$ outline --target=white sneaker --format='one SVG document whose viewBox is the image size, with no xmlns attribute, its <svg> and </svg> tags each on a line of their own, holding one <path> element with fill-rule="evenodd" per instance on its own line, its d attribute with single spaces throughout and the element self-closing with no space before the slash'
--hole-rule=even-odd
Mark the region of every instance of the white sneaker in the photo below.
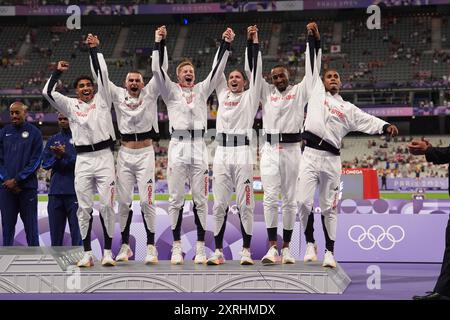
<svg viewBox="0 0 450 320">
<path fill-rule="evenodd" d="M 207 261 L 207 265 L 219 265 L 224 263 L 225 262 L 225 258 L 224 257 L 223 252 L 218 249 L 216 249 L 214 253 Z"/>
<path fill-rule="evenodd" d="M 317 245 L 314 243 L 308 242 L 306 246 L 306 251 L 304 257 L 304 262 L 313 262 L 317 261 Z"/>
<path fill-rule="evenodd" d="M 280 259 L 278 251 L 276 247 L 277 246 L 273 246 L 271 247 L 270 247 L 266 255 L 261 259 L 262 264 L 272 264 L 276 263 Z"/>
<path fill-rule="evenodd" d="M 131 249 L 128 244 L 122 244 L 119 252 L 116 258 L 116 261 L 128 261 L 130 257 L 134 256 L 133 255 L 133 253 Z"/>
<path fill-rule="evenodd" d="M 195 264 L 205 264 L 207 261 L 207 259 L 205 251 L 205 243 L 200 241 L 197 241 L 196 248 L 196 255 L 194 261 Z"/>
<path fill-rule="evenodd" d="M 281 250 L 282 260 L 282 264 L 294 264 L 295 262 L 295 258 L 291 255 L 290 250 L 288 247 L 286 247 Z"/>
<path fill-rule="evenodd" d="M 86 251 L 83 256 L 81 260 L 77 262 L 77 267 L 90 267 L 94 266 L 93 255 L 92 251 Z"/>
<path fill-rule="evenodd" d="M 102 265 L 105 266 L 114 266 L 116 265 L 116 261 L 113 258 L 112 251 L 110 250 L 106 250 L 105 248 L 102 261 Z"/>
<path fill-rule="evenodd" d="M 182 252 L 181 242 L 174 242 L 172 248 L 172 250 L 171 263 L 175 265 L 180 265 L 184 263 Z"/>
<path fill-rule="evenodd" d="M 241 257 L 240 264 L 243 265 L 254 265 L 254 262 L 252 258 L 251 257 L 251 253 L 247 248 L 243 248 L 241 252 L 240 253 Z"/>
<path fill-rule="evenodd" d="M 332 252 L 327 250 L 326 250 L 322 266 L 325 267 L 336 268 L 336 261 Z"/>
<path fill-rule="evenodd" d="M 153 245 L 148 245 L 147 248 L 147 254 L 144 261 L 146 265 L 147 264 L 157 264 L 158 262 L 158 252 L 155 246 Z"/>
</svg>

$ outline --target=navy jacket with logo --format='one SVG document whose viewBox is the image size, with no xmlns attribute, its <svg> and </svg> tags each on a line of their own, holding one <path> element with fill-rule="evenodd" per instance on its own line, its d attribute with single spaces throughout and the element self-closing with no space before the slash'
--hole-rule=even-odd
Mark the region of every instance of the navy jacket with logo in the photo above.
<svg viewBox="0 0 450 320">
<path fill-rule="evenodd" d="M 40 165 L 43 147 L 43 140 L 40 130 L 30 123 L 24 122 L 21 126 L 17 127 L 11 124 L 6 125 L 0 132 L 0 183 L 10 179 L 15 178 L 21 189 L 37 189 L 38 186 L 36 172 Z"/>
<path fill-rule="evenodd" d="M 49 195 L 75 195 L 74 182 L 74 173 L 76 158 L 76 152 L 73 143 L 72 134 L 70 131 L 66 132 L 61 131 L 61 132 L 50 137 L 44 149 L 43 156 L 43 163 L 42 165 L 44 169 L 48 170 L 52 169 L 51 175 Z M 54 152 L 50 150 L 50 147 L 58 145 L 65 145 L 65 153 L 63 157 L 59 159 L 55 156 Z"/>
</svg>

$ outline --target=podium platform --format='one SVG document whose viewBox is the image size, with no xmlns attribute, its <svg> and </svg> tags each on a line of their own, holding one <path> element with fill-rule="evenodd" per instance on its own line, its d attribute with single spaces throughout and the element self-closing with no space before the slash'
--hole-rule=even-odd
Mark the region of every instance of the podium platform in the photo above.
<svg viewBox="0 0 450 320">
<path fill-rule="evenodd" d="M 291 265 L 278 264 L 265 266 L 258 261 L 252 266 L 241 266 L 238 261 L 229 261 L 219 266 L 196 265 L 191 261 L 185 261 L 185 265 L 171 265 L 170 261 L 162 260 L 156 265 L 146 265 L 141 261 L 120 262 L 114 267 L 103 267 L 97 259 L 93 268 L 78 268 L 74 265 L 81 257 L 83 252 L 81 247 L 0 247 L 0 293 L 85 293 L 175 292 L 216 293 L 220 292 L 259 293 L 307 293 L 340 294 L 344 292 L 351 280 L 340 266 L 335 269 L 323 268 L 319 262 L 305 264 L 301 262 Z"/>
</svg>

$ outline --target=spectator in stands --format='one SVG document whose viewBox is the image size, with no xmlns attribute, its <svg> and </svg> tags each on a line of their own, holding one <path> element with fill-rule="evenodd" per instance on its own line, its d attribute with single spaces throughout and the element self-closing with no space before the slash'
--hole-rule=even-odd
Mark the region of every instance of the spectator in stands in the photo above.
<svg viewBox="0 0 450 320">
<path fill-rule="evenodd" d="M 386 190 L 387 188 L 387 177 L 386 170 L 382 170 L 381 173 L 381 189 Z"/>
<path fill-rule="evenodd" d="M 419 180 L 420 176 L 421 171 L 419 167 L 417 166 L 415 170 L 415 176 L 417 180 L 418 178 Z"/>
</svg>

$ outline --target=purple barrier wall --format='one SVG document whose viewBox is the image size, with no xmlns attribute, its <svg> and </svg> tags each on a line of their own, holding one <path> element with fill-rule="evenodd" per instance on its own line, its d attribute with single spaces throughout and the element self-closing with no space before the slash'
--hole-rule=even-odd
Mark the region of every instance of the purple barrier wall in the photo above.
<svg viewBox="0 0 450 320">
<path fill-rule="evenodd" d="M 361 109 L 366 112 L 370 114 L 378 117 L 405 116 L 412 116 L 413 114 L 413 108 L 411 107 L 405 107 L 387 106 L 383 106 L 385 107 L 379 106 L 381 107 L 362 107 Z"/>
<path fill-rule="evenodd" d="M 338 207 L 338 228 L 335 252 L 338 261 L 411 262 L 441 262 L 444 248 L 444 235 L 450 209 L 450 200 L 407 201 L 403 200 L 347 200 L 342 201 Z M 164 201 L 157 201 L 157 222 L 156 241 L 160 259 L 170 259 L 172 236 L 167 210 L 168 203 Z M 236 207 L 232 205 L 228 218 L 224 241 L 224 251 L 227 259 L 238 259 L 242 244 L 239 222 Z M 261 259 L 267 249 L 267 236 L 264 220 L 262 202 L 257 201 L 255 210 L 253 238 L 251 250 L 255 259 Z M 139 203 L 135 201 L 132 206 L 135 213 L 131 227 L 130 244 L 134 251 L 136 260 L 143 260 L 146 252 L 146 236 L 140 213 Z M 188 260 L 194 257 L 196 231 L 191 201 L 185 202 L 182 230 L 183 250 Z M 40 242 L 41 246 L 50 246 L 50 239 L 48 226 L 46 202 L 39 202 L 39 222 Z M 294 256 L 299 259 L 303 258 L 305 246 L 303 233 L 297 220 L 292 238 L 291 247 Z M 93 228 L 92 247 L 97 257 L 101 257 L 103 241 L 101 226 L 97 211 L 95 211 Z M 212 206 L 210 201 L 207 225 L 206 243 L 208 256 L 214 249 Z M 320 214 L 315 213 L 315 234 L 319 249 L 319 259 L 323 258 L 324 242 Z M 16 245 L 25 245 L 26 241 L 22 223 L 19 220 L 16 230 Z M 112 251 L 117 255 L 120 245 L 120 226 L 116 225 Z M 64 245 L 70 245 L 68 229 Z M 281 243 L 281 225 L 279 225 L 279 242 Z"/>
<path fill-rule="evenodd" d="M 438 189 L 443 191 L 447 191 L 449 187 L 448 182 L 448 178 L 432 178 L 422 177 L 418 179 L 416 178 L 386 178 L 386 184 L 387 190 L 415 190 L 419 188 L 428 189 Z M 379 178 L 379 185 L 381 191 L 381 178 Z"/>
<path fill-rule="evenodd" d="M 414 115 L 417 116 L 431 116 L 446 115 L 450 115 L 450 106 L 436 106 L 438 107 L 430 108 L 426 108 L 414 107 Z"/>
<path fill-rule="evenodd" d="M 371 107 L 365 107 L 360 109 L 372 115 L 379 117 L 394 117 L 413 116 L 411 115 L 420 116 L 447 115 L 450 115 L 450 107 L 436 107 L 433 112 L 427 113 L 420 112 L 410 107 L 382 106 L 378 107 L 375 106 Z M 29 111 L 30 118 L 28 121 L 32 122 L 40 120 L 46 122 L 56 122 L 57 120 L 55 112 L 47 113 Z M 15 90 L 9 90 L 0 90 L 0 94 L 4 93 L 9 95 L 13 94 L 18 95 L 27 94 L 27 92 L 23 90 L 18 90 L 14 93 L 11 93 Z M 4 110 L 0 115 L 0 122 L 8 123 L 10 120 L 8 111 Z M 160 121 L 168 121 L 167 114 L 160 112 L 158 116 Z M 208 113 L 208 120 L 216 120 L 216 114 Z M 258 110 L 255 119 L 262 119 L 262 114 L 261 110 Z"/>
</svg>

